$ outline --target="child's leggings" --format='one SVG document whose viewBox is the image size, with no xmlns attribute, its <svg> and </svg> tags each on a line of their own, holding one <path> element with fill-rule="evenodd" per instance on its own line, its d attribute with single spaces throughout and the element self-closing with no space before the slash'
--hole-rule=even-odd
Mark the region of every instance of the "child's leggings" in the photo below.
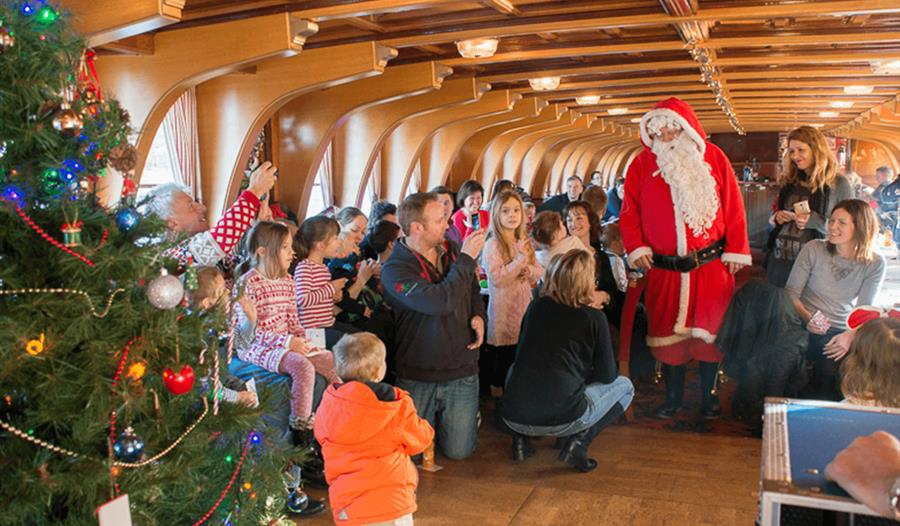
<svg viewBox="0 0 900 526">
<path fill-rule="evenodd" d="M 279 373 L 291 375 L 291 422 L 308 422 L 311 415 L 316 372 L 325 377 L 329 383 L 339 382 L 340 380 L 335 371 L 334 361 L 332 353 L 327 351 L 311 357 L 295 352 L 289 352 L 285 353 L 279 365 Z"/>
</svg>

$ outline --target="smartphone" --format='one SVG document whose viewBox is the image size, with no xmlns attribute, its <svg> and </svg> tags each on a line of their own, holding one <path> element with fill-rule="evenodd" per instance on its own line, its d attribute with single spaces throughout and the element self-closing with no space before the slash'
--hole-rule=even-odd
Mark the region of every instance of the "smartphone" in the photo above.
<svg viewBox="0 0 900 526">
<path fill-rule="evenodd" d="M 807 215 L 811 213 L 811 209 L 807 200 L 799 201 L 793 204 L 794 213 L 798 215 Z"/>
<path fill-rule="evenodd" d="M 472 230 L 478 230 L 481 228 L 480 221 L 480 217 L 479 213 L 476 213 L 471 216 L 471 222 Z"/>
</svg>

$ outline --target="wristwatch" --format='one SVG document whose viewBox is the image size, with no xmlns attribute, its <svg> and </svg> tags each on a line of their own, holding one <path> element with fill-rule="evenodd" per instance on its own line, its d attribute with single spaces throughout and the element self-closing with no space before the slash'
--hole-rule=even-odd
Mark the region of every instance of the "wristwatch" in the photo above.
<svg viewBox="0 0 900 526">
<path fill-rule="evenodd" d="M 900 477 L 897 477 L 892 486 L 889 493 L 889 507 L 893 514 L 895 520 L 900 522 Z"/>
</svg>

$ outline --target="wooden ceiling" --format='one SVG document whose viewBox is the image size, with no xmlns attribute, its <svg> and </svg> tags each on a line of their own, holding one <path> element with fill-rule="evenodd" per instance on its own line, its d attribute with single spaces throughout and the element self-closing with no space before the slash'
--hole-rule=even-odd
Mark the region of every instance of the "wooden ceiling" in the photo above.
<svg viewBox="0 0 900 526">
<path fill-rule="evenodd" d="M 375 41 L 398 49 L 398 55 L 388 67 L 434 60 L 453 67 L 453 77 L 477 76 L 497 89 L 513 89 L 528 97 L 538 96 L 634 129 L 633 120 L 665 96 L 677 96 L 692 102 L 708 132 L 734 131 L 711 88 L 700 80 L 700 64 L 693 59 L 686 44 L 692 40 L 704 48 L 737 121 L 747 132 L 782 130 L 806 123 L 821 124 L 831 132 L 899 96 L 900 76 L 875 75 L 872 64 L 900 60 L 900 0 L 843 1 L 667 0 L 598 1 L 492 0 L 466 1 L 431 0 L 307 1 L 245 0 L 185 0 L 181 21 L 158 30 L 163 31 L 281 12 L 317 22 L 320 31 L 307 39 L 304 50 L 362 41 Z M 455 41 L 476 37 L 496 37 L 501 40 L 496 54 L 489 59 L 464 59 L 457 53 Z M 537 93 L 529 87 L 528 78 L 556 75 L 563 79 L 557 91 Z M 848 85 L 866 85 L 874 87 L 869 95 L 846 95 L 842 88 Z M 109 51 L 134 51 L 136 36 L 126 42 L 114 42 L 104 47 Z M 576 95 L 601 95 L 597 105 L 577 106 Z M 853 101 L 852 108 L 831 108 L 831 101 Z M 628 108 L 626 115 L 610 116 L 606 110 L 616 107 Z M 820 117 L 822 111 L 837 112 L 835 117 Z"/>
</svg>

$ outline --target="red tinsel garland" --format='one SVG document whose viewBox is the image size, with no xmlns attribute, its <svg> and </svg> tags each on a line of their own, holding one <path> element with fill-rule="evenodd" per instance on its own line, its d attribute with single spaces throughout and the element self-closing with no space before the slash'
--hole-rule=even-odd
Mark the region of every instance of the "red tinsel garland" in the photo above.
<svg viewBox="0 0 900 526">
<path fill-rule="evenodd" d="M 65 246 L 57 240 L 48 234 L 29 217 L 20 206 L 14 204 L 17 213 L 27 225 L 31 228 L 50 244 L 78 259 L 82 261 L 89 266 L 93 267 L 94 265 L 93 261 Z"/>
<path fill-rule="evenodd" d="M 242 454 L 228 483 L 210 510 L 206 514 L 193 524 L 193 526 L 199 526 L 211 517 L 215 511 L 225 498 L 233 485 L 240 471 L 247 454 L 252 441 L 253 433 L 250 433 L 247 438 L 243 448 Z"/>
</svg>

